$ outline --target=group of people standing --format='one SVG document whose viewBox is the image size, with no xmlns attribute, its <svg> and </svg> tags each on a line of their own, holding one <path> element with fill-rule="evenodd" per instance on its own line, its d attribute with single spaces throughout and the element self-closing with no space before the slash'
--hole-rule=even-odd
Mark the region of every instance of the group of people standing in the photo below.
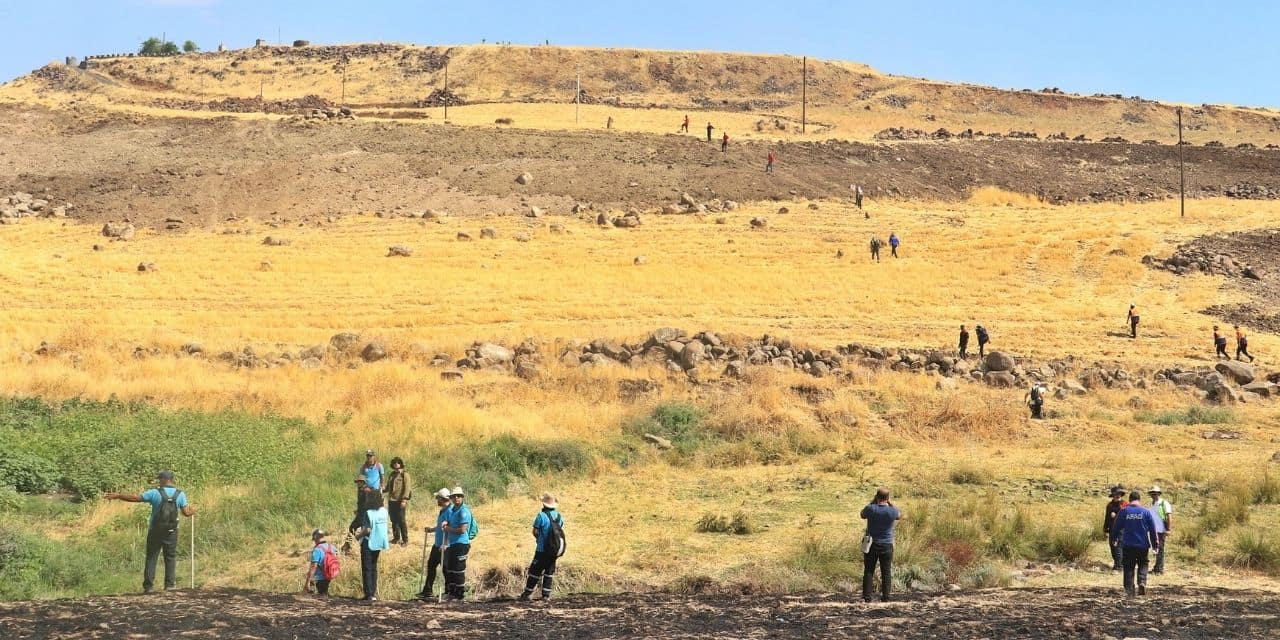
<svg viewBox="0 0 1280 640">
<path fill-rule="evenodd" d="M 1124 487 L 1116 486 L 1111 488 L 1111 498 L 1106 506 L 1103 529 L 1108 538 L 1113 562 L 1112 571 L 1122 571 L 1124 588 L 1128 596 L 1145 595 L 1148 578 L 1148 569 L 1151 553 L 1155 551 L 1155 563 L 1150 573 L 1158 575 L 1164 572 L 1165 560 L 1168 534 L 1172 531 L 1174 509 L 1171 503 L 1163 497 L 1160 486 L 1153 486 L 1148 492 L 1151 502 L 1147 505 L 1142 504 L 1142 493 L 1136 490 L 1129 492 L 1126 501 Z"/>
<path fill-rule="evenodd" d="M 357 498 L 355 516 L 348 528 L 349 541 L 358 542 L 360 549 L 363 600 L 378 600 L 378 564 L 381 553 L 394 545 L 406 546 L 408 542 L 407 507 L 412 494 L 411 482 L 402 459 L 393 457 L 391 474 L 386 475 L 373 450 L 366 450 L 364 462 L 356 476 Z M 440 601 L 464 600 L 467 562 L 473 541 L 481 529 L 466 501 L 463 487 L 441 488 L 434 495 L 438 509 L 433 525 L 424 526 L 423 583 L 417 597 L 424 600 L 435 598 L 435 583 L 441 567 L 444 580 Z M 557 561 L 564 551 L 563 517 L 559 514 L 557 500 L 548 493 L 541 498 L 542 509 L 534 519 L 533 527 L 536 549 L 529 571 L 527 586 L 520 599 L 528 600 L 540 582 L 542 599 L 550 599 Z M 327 540 L 327 532 L 317 529 L 312 532 L 313 545 L 304 590 L 327 595 L 329 583 L 337 573 L 337 550 Z"/>
<path fill-rule="evenodd" d="M 879 236 L 873 236 L 870 241 L 871 259 L 880 263 L 880 252 L 885 243 Z M 899 258 L 898 249 L 901 243 L 899 237 L 893 232 L 891 232 L 888 239 L 887 243 L 891 250 L 891 256 L 894 258 Z"/>
</svg>

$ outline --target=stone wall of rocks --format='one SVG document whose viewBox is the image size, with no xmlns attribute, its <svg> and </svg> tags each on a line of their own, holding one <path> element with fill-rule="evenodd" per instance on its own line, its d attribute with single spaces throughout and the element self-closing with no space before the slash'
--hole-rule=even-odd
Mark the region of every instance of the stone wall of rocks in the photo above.
<svg viewBox="0 0 1280 640">
<path fill-rule="evenodd" d="M 12 224 L 23 218 L 41 217 L 50 218 L 65 218 L 73 213 L 74 205 L 70 203 L 66 203 L 55 206 L 46 199 L 23 192 L 17 192 L 6 196 L 0 196 L 0 224 Z"/>
</svg>

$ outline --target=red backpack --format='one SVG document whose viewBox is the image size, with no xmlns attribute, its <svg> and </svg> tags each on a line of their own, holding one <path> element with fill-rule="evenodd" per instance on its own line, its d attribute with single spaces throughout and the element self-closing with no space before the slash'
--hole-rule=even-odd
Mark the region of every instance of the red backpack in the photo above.
<svg viewBox="0 0 1280 640">
<path fill-rule="evenodd" d="M 323 543 L 323 560 L 321 566 L 321 574 L 326 581 L 332 580 L 338 575 L 340 568 L 339 559 L 332 544 L 328 543 Z"/>
</svg>

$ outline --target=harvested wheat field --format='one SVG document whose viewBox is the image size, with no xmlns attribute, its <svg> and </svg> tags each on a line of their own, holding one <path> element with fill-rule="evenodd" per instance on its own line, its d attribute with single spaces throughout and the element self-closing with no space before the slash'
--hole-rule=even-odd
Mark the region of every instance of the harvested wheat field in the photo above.
<svg viewBox="0 0 1280 640">
<path fill-rule="evenodd" d="M 996 89 L 898 78 L 852 63 L 816 62 L 806 130 L 799 130 L 795 88 L 778 80 L 797 60 L 776 56 L 560 48 L 348 46 L 267 47 L 161 58 L 102 58 L 80 67 L 49 66 L 0 87 L 0 440 L 0 601 L 4 637 L 123 637 L 160 634 L 311 638 L 302 617 L 320 616 L 343 636 L 646 637 L 926 637 L 1123 637 L 1117 621 L 1136 621 L 1157 638 L 1261 638 L 1280 632 L 1274 612 L 1280 585 L 1280 314 L 1280 172 L 1271 117 L 1258 109 L 1202 108 L 1188 148 L 1187 216 L 1178 216 L 1178 148 L 1160 132 L 1173 107 L 1159 102 Z M 401 601 L 416 595 L 434 490 L 462 485 L 483 531 L 470 551 L 468 605 L 360 604 L 359 552 L 346 550 L 330 603 L 298 595 L 316 527 L 340 544 L 352 515 L 351 480 L 367 449 L 404 460 L 413 480 L 407 543 L 382 553 L 379 599 Z M 1164 574 L 1153 577 L 1139 616 L 1127 607 L 1101 528 L 1109 486 L 1159 486 L 1177 509 Z M 199 512 L 180 532 L 175 615 L 159 618 L 136 592 L 147 524 L 145 509 L 102 498 L 143 488 L 160 468 L 172 468 Z M 897 526 L 894 587 L 902 602 L 862 606 L 859 510 L 882 485 L 909 516 Z M 569 541 L 550 606 L 513 604 L 535 545 L 528 529 L 544 491 L 558 496 Z M 553 69 L 581 63 L 589 92 L 576 123 Z M 1234 345 L 1236 323 L 1248 337 L 1251 362 L 1215 360 L 1213 326 Z M 990 331 L 986 354 L 958 353 L 959 326 Z M 1044 419 L 1031 419 L 1023 395 L 1036 382 L 1047 386 Z M 725 152 L 699 139 L 708 118 L 733 137 Z M 422 93 L 449 61 L 453 92 Z M 870 242 L 893 234 L 902 244 L 872 260 Z M 1141 317 L 1134 339 L 1125 314 L 1132 304 Z M 692 132 L 673 131 L 692 112 Z"/>
</svg>

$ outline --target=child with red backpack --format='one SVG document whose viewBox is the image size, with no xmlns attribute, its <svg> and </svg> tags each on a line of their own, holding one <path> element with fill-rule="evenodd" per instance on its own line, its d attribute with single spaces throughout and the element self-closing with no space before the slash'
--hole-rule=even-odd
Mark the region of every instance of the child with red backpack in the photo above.
<svg viewBox="0 0 1280 640">
<path fill-rule="evenodd" d="M 313 583 L 315 592 L 321 595 L 328 595 L 328 590 L 330 583 L 337 575 L 339 571 L 339 562 L 337 552 L 333 545 L 325 541 L 326 532 L 317 528 L 312 534 L 314 546 L 310 558 L 310 562 L 304 587 L 304 592 L 311 593 Z"/>
</svg>

